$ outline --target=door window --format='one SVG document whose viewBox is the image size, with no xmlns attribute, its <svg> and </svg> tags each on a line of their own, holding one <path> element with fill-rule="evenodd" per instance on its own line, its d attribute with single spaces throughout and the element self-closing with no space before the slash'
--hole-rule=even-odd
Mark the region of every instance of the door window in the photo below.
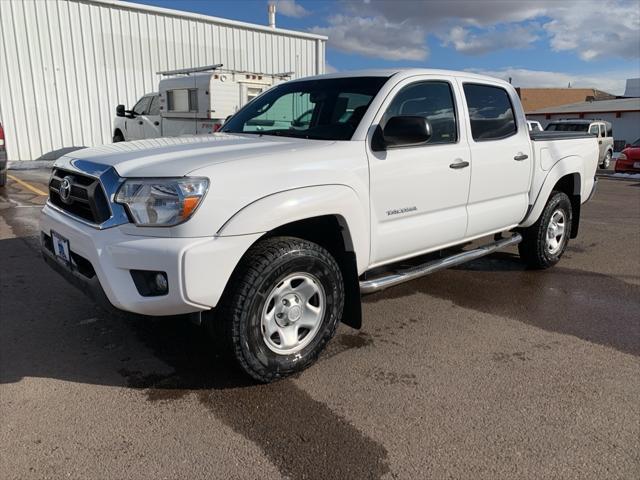
<svg viewBox="0 0 640 480">
<path fill-rule="evenodd" d="M 475 84 L 465 84 L 464 89 L 470 120 L 473 139 L 477 141 L 498 140 L 514 135 L 517 131 L 513 106 L 506 90 L 495 86 Z"/>
<path fill-rule="evenodd" d="M 599 134 L 599 128 L 597 124 L 592 124 L 589 128 L 589 133 L 593 135 L 598 136 Z"/>
<path fill-rule="evenodd" d="M 457 125 L 453 94 L 449 83 L 436 81 L 426 81 L 411 84 L 403 88 L 392 101 L 384 115 L 381 123 L 383 127 L 389 119 L 395 116 L 421 116 L 427 119 L 431 125 L 432 135 L 427 144 L 453 143 L 457 142 Z"/>
<path fill-rule="evenodd" d="M 160 115 L 159 104 L 159 95 L 158 97 L 157 95 L 152 97 L 152 100 L 149 109 L 148 115 L 153 116 L 155 116 Z"/>
<path fill-rule="evenodd" d="M 146 114 L 148 110 L 151 99 L 151 97 L 147 96 L 145 96 L 139 100 L 133 108 L 132 110 L 135 114 L 140 115 Z"/>
</svg>

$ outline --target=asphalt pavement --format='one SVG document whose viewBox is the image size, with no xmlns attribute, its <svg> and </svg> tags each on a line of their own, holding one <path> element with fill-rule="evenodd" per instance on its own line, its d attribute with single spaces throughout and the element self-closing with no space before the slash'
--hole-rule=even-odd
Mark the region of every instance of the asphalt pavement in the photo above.
<svg viewBox="0 0 640 480">
<path fill-rule="evenodd" d="M 342 326 L 317 364 L 297 377 L 269 385 L 254 385 L 218 354 L 202 330 L 180 318 L 153 319 L 105 313 L 45 265 L 38 252 L 37 217 L 44 200 L 48 171 L 14 171 L 6 189 L 0 189 L 0 477 L 8 479 L 52 478 L 105 479 L 389 479 L 640 478 L 640 182 L 602 179 L 595 198 L 584 207 L 580 233 L 558 266 L 546 271 L 525 271 L 513 249 L 364 298 L 363 330 Z"/>
</svg>

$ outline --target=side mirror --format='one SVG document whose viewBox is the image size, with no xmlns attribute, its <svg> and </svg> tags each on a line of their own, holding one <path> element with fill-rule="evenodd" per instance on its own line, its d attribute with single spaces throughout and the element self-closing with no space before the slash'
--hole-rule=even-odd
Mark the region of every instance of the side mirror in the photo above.
<svg viewBox="0 0 640 480">
<path fill-rule="evenodd" d="M 382 139 L 386 147 L 415 146 L 428 142 L 432 135 L 432 131 L 431 126 L 427 119 L 421 116 L 397 116 L 389 119 L 382 131 Z"/>
<path fill-rule="evenodd" d="M 125 106 L 121 104 L 116 106 L 116 116 L 121 117 L 125 117 Z"/>
</svg>

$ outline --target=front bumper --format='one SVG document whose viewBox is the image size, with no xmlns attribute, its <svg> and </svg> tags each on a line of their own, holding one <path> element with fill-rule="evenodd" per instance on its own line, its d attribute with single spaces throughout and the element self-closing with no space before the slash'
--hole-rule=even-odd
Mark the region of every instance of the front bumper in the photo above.
<svg viewBox="0 0 640 480">
<path fill-rule="evenodd" d="M 106 302 L 117 309 L 140 314 L 157 316 L 183 314 L 207 310 L 216 306 L 235 267 L 246 251 L 262 234 L 258 234 L 230 237 L 210 237 L 182 238 L 138 236 L 125 233 L 118 227 L 100 230 L 82 223 L 46 205 L 42 212 L 40 222 L 43 255 L 49 265 L 100 303 Z M 131 276 L 130 270 L 149 270 L 166 272 L 169 285 L 168 293 L 161 296 L 142 296 L 138 291 Z M 52 230 L 67 239 L 72 259 L 70 266 L 58 261 L 49 243 Z"/>
</svg>

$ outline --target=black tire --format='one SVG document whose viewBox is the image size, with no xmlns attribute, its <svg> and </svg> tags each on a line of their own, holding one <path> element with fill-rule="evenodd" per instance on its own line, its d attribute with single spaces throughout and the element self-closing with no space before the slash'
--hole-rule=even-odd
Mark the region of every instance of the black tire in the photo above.
<svg viewBox="0 0 640 480">
<path fill-rule="evenodd" d="M 538 269 L 545 269 L 553 266 L 558 262 L 566 249 L 571 234 L 572 216 L 572 209 L 569 197 L 563 192 L 557 191 L 553 191 L 538 221 L 530 227 L 520 230 L 524 240 L 519 244 L 519 252 L 521 258 L 529 268 Z M 553 215 L 558 211 L 562 211 L 564 216 L 564 234 L 558 244 L 557 250 L 551 250 L 547 242 L 547 232 Z"/>
<path fill-rule="evenodd" d="M 258 381 L 266 383 L 285 377 L 305 369 L 314 362 L 334 334 L 343 311 L 344 301 L 344 287 L 342 273 L 336 261 L 328 251 L 315 243 L 294 237 L 272 237 L 260 241 L 249 249 L 234 272 L 224 293 L 215 315 L 208 324 L 211 332 L 237 362 L 243 371 Z M 267 344 L 267 340 L 263 334 L 262 317 L 269 295 L 288 277 L 296 273 L 312 274 L 322 286 L 325 302 L 325 307 L 319 321 L 317 329 L 309 344 L 294 354 L 287 355 L 274 352 Z"/>
<path fill-rule="evenodd" d="M 608 169 L 610 167 L 611 163 L 612 155 L 611 151 L 607 151 L 600 165 L 600 168 L 604 169 Z"/>
<path fill-rule="evenodd" d="M 7 172 L 6 170 L 1 173 L 0 174 L 0 187 L 4 187 L 6 185 L 7 179 Z"/>
<path fill-rule="evenodd" d="M 125 139 L 122 133 L 118 130 L 114 133 L 113 139 L 113 143 L 124 142 L 125 140 Z"/>
</svg>

